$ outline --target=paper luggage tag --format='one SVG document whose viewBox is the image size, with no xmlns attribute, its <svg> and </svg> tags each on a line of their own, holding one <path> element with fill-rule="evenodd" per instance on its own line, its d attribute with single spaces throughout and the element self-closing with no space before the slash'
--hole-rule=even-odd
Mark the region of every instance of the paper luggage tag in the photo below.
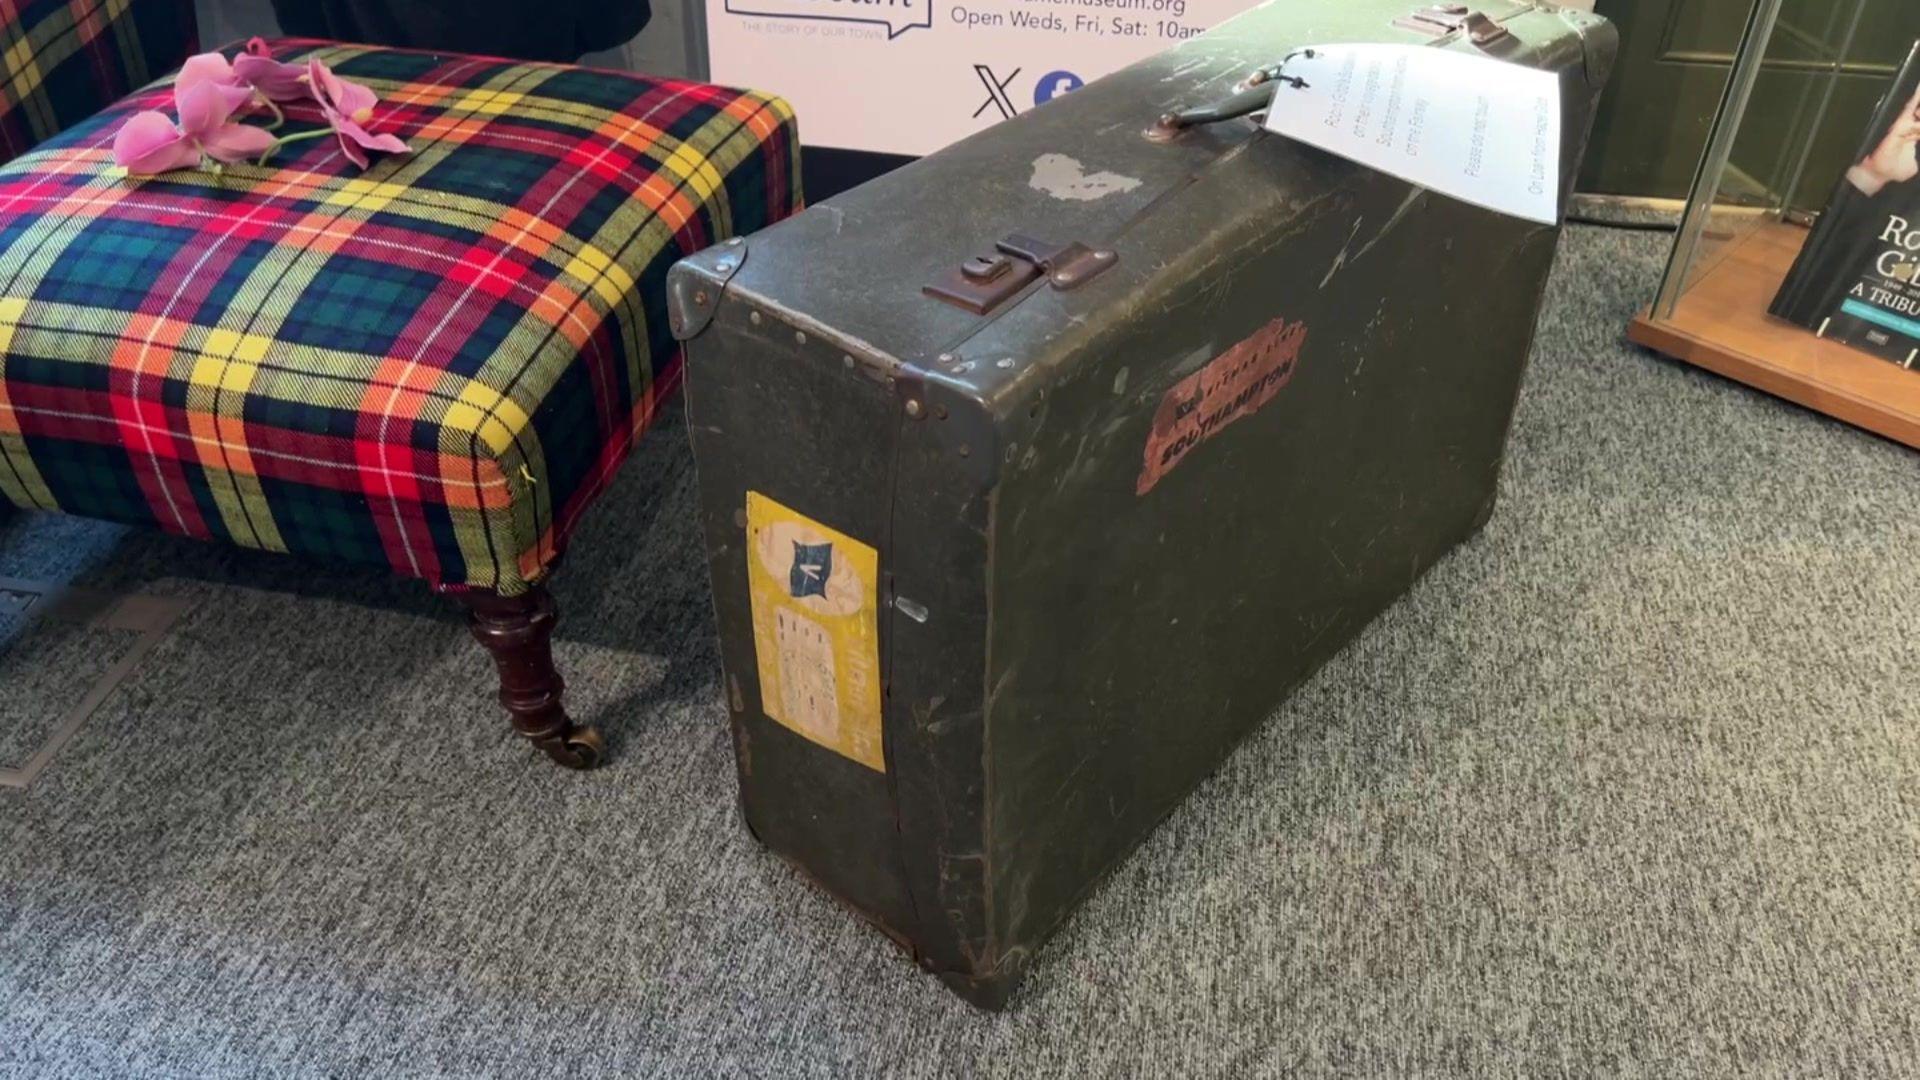
<svg viewBox="0 0 1920 1080">
<path fill-rule="evenodd" d="M 1548 224 L 1558 221 L 1561 100 L 1559 75 L 1486 56 L 1429 46 L 1382 44 L 1318 45 L 1289 59 L 1264 122 L 1268 129 L 1414 183 L 1498 212 Z"/>
<path fill-rule="evenodd" d="M 763 713 L 773 720 L 812 741 L 878 771 L 885 772 L 878 656 L 878 551 L 751 490 L 746 498 L 750 600 Z"/>
</svg>

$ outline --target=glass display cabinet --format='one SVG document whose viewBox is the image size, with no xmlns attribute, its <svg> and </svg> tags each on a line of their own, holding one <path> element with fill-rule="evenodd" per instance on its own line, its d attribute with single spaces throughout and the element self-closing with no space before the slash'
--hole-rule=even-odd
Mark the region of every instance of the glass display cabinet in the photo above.
<svg viewBox="0 0 1920 1080">
<path fill-rule="evenodd" d="M 1628 337 L 1638 343 L 1920 449 L 1920 364 L 1876 356 L 1769 314 L 1768 310 L 1815 224 L 1858 156 L 1868 128 L 1920 33 L 1920 5 L 1910 0 L 1755 0 L 1657 294 L 1650 307 L 1632 322 Z"/>
</svg>

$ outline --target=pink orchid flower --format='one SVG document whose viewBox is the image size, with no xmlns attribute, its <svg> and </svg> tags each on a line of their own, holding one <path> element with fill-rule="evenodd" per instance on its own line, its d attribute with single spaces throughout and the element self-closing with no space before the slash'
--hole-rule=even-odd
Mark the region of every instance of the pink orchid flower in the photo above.
<svg viewBox="0 0 1920 1080">
<path fill-rule="evenodd" d="M 377 96 L 366 86 L 339 78 L 316 58 L 310 58 L 307 67 L 307 82 L 324 115 L 338 136 L 341 148 L 347 157 L 363 170 L 369 165 L 366 149 L 397 153 L 408 152 L 408 145 L 392 134 L 372 134 L 363 125 L 370 121 Z"/>
<path fill-rule="evenodd" d="M 203 155 L 222 162 L 240 162 L 264 153 L 276 143 L 272 135 L 261 128 L 231 122 L 232 113 L 248 100 L 235 94 L 232 87 L 215 81 L 209 65 L 204 65 L 189 83 L 185 69 L 175 87 L 175 100 L 180 119 L 177 125 L 157 110 L 141 112 L 128 119 L 116 135 L 113 147 L 114 160 L 133 174 L 148 175 L 197 165 Z"/>
<path fill-rule="evenodd" d="M 186 95 L 203 85 L 215 87 L 228 103 L 228 114 L 244 109 L 252 101 L 253 90 L 236 73 L 233 67 L 222 54 L 215 52 L 196 54 L 186 60 L 175 80 L 174 90 L 177 109 Z"/>
<path fill-rule="evenodd" d="M 233 60 L 232 69 L 237 79 L 271 101 L 282 102 L 299 100 L 308 96 L 308 73 L 305 66 L 273 60 L 269 47 L 260 37 L 254 37 L 247 42 L 245 52 Z"/>
</svg>

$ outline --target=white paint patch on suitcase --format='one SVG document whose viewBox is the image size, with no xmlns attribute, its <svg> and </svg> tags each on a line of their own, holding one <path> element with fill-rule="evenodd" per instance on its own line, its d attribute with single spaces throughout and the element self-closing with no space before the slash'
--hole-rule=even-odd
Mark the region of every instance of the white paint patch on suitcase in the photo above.
<svg viewBox="0 0 1920 1080">
<path fill-rule="evenodd" d="M 1059 153 L 1045 153 L 1035 159 L 1029 186 L 1054 198 L 1069 201 L 1092 201 L 1115 194 L 1129 192 L 1141 186 L 1142 180 L 1109 171 L 1088 172 L 1083 164 L 1075 158 Z"/>
<path fill-rule="evenodd" d="M 1253 413 L 1272 400 L 1291 379 L 1307 335 L 1307 324 L 1276 318 L 1167 390 L 1157 411 L 1145 445 L 1143 467 L 1136 486 L 1136 495 L 1146 495 L 1194 449 L 1238 420 Z"/>
</svg>

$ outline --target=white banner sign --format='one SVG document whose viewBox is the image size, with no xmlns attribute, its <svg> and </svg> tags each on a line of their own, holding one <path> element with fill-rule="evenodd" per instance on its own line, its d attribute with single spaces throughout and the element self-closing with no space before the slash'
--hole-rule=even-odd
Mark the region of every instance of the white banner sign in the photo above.
<svg viewBox="0 0 1920 1080">
<path fill-rule="evenodd" d="M 806 145 L 917 155 L 926 154 L 1210 28 L 1255 5 L 1259 0 L 706 0 L 711 81 L 779 93 L 794 106 Z"/>
</svg>

